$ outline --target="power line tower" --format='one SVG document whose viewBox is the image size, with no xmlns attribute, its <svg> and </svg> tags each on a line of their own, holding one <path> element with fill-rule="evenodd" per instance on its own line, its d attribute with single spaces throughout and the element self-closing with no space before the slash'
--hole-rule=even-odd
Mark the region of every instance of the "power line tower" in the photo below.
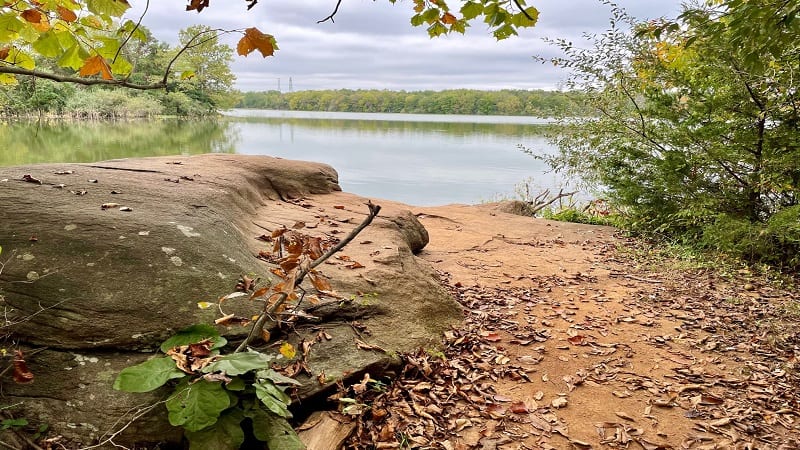
<svg viewBox="0 0 800 450">
<path fill-rule="evenodd" d="M 288 79 L 289 85 L 288 90 L 290 91 L 288 92 L 293 92 L 292 77 L 289 77 Z"/>
</svg>

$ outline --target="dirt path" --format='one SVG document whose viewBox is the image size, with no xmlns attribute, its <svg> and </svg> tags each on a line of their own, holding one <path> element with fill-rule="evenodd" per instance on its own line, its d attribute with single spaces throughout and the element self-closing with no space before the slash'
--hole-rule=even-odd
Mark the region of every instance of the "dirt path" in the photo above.
<svg viewBox="0 0 800 450">
<path fill-rule="evenodd" d="M 361 421 L 353 446 L 360 448 L 529 449 L 643 448 L 648 449 L 800 449 L 800 408 L 797 358 L 800 353 L 800 336 L 788 321 L 797 319 L 800 302 L 796 293 L 775 290 L 745 271 L 738 272 L 730 283 L 710 271 L 687 271 L 666 262 L 661 267 L 637 267 L 641 260 L 625 259 L 624 241 L 614 235 L 614 229 L 532 219 L 499 212 L 494 205 L 414 208 L 430 235 L 430 243 L 420 255 L 435 266 L 465 308 L 466 325 L 445 335 L 445 354 L 424 350 L 410 357 L 400 380 L 385 391 L 361 394 L 364 401 L 373 402 L 372 412 Z"/>
</svg>

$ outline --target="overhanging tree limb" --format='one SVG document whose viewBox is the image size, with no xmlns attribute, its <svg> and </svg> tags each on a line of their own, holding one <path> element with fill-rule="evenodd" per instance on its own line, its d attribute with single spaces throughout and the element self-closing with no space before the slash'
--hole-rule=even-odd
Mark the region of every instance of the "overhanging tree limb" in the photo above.
<svg viewBox="0 0 800 450">
<path fill-rule="evenodd" d="M 0 73 L 5 73 L 19 75 L 28 75 L 38 78 L 47 79 L 58 82 L 66 82 L 90 86 L 91 85 L 102 85 L 117 86 L 140 90 L 151 90 L 162 89 L 166 87 L 166 79 L 158 83 L 144 84 L 133 83 L 126 80 L 94 78 L 87 78 L 56 74 L 44 71 L 24 69 L 16 66 L 0 65 Z"/>
</svg>

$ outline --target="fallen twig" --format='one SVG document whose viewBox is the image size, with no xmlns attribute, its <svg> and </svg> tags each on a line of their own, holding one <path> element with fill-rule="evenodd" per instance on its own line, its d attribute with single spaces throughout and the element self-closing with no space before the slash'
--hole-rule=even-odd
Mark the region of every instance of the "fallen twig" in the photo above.
<svg viewBox="0 0 800 450">
<path fill-rule="evenodd" d="M 275 322 L 274 315 L 279 308 L 285 303 L 289 296 L 289 292 L 293 292 L 302 282 L 306 275 L 313 269 L 321 264 L 343 248 L 350 242 L 365 228 L 370 224 L 380 211 L 381 207 L 368 201 L 367 205 L 369 212 L 367 216 L 362 223 L 350 232 L 347 236 L 321 256 L 306 266 L 300 269 L 295 276 L 291 286 L 286 290 L 277 294 L 278 298 L 271 305 L 265 306 L 265 311 L 261 313 L 256 321 L 253 325 L 245 340 L 237 347 L 234 353 L 242 352 L 258 336 L 260 336 L 268 321 Z"/>
</svg>

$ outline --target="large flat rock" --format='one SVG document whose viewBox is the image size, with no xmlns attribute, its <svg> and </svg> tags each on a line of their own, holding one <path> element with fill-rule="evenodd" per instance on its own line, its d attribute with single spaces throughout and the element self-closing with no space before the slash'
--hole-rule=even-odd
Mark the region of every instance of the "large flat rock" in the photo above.
<svg viewBox="0 0 800 450">
<path fill-rule="evenodd" d="M 0 168 L 0 244 L 5 265 L 0 273 L 0 289 L 12 338 L 25 350 L 49 348 L 27 359 L 36 380 L 30 385 L 3 384 L 8 403 L 23 402 L 19 415 L 39 416 L 68 441 L 89 444 L 115 428 L 122 412 L 147 401 L 147 396 L 120 393 L 110 389 L 114 376 L 123 367 L 141 361 L 174 331 L 195 323 L 212 323 L 219 315 L 218 298 L 233 292 L 240 275 L 268 278 L 271 265 L 255 257 L 270 246 L 256 237 L 304 221 L 304 232 L 327 238 L 342 238 L 366 217 L 365 199 L 340 192 L 336 171 L 327 165 L 256 156 L 210 154 L 201 156 L 108 161 L 94 164 L 55 164 Z M 337 379 L 392 364 L 391 353 L 437 345 L 441 332 L 461 319 L 460 309 L 444 290 L 431 266 L 414 255 L 427 244 L 427 233 L 418 220 L 401 206 L 391 205 L 347 248 L 320 268 L 345 301 L 316 307 L 324 322 L 296 326 L 295 339 L 310 338 L 324 328 L 333 339 L 315 344 L 307 359 L 313 374 L 325 373 L 327 382 L 308 377 L 300 396 L 312 396 Z M 148 426 L 133 426 L 115 439 L 115 443 L 174 442 L 181 434 L 167 426 L 154 426 L 165 414 L 158 408 L 140 421 Z M 259 301 L 227 301 L 223 308 L 246 317 L 260 311 Z M 219 328 L 232 342 L 249 331 L 241 325 Z M 376 345 L 389 352 L 358 350 L 356 338 Z M 201 310 L 197 302 L 210 302 L 214 307 Z M 364 268 L 349 268 L 357 260 Z M 151 400 L 165 393 L 157 390 Z"/>
</svg>

